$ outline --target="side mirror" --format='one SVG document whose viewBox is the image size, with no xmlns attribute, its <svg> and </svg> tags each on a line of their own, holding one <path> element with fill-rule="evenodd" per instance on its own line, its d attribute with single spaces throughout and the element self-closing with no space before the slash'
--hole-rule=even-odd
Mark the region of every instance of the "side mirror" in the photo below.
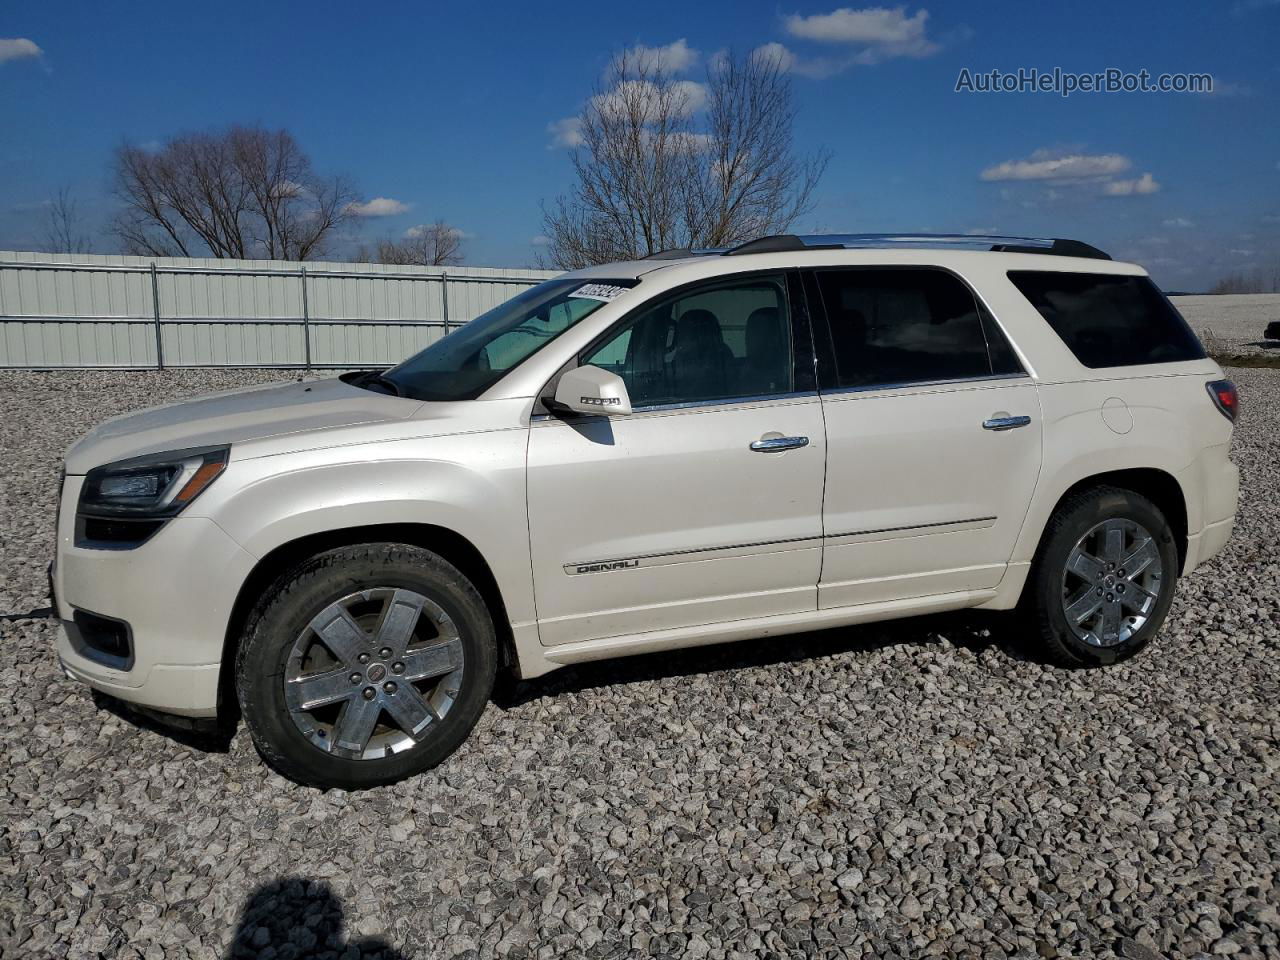
<svg viewBox="0 0 1280 960">
<path fill-rule="evenodd" d="M 587 415 L 623 416 L 632 414 L 632 407 L 626 386 L 623 380 L 616 375 L 598 367 L 586 365 L 568 371 L 561 376 L 555 392 L 554 408 Z"/>
</svg>

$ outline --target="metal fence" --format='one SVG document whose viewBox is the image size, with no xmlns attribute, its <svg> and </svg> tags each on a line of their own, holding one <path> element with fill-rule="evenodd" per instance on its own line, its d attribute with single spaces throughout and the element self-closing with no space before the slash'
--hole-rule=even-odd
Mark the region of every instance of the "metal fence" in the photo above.
<svg viewBox="0 0 1280 960">
<path fill-rule="evenodd" d="M 413 267 L 365 264 L 37 254 L 0 251 L 0 367 L 20 368 L 329 367 L 375 366 L 393 364 L 553 273 L 526 269 Z"/>
</svg>

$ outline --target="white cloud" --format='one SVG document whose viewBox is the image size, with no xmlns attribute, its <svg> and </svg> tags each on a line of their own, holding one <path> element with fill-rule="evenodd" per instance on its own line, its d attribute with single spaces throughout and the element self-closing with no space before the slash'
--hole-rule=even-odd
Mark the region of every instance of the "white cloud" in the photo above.
<svg viewBox="0 0 1280 960">
<path fill-rule="evenodd" d="M 13 60 L 42 57 L 43 53 L 42 49 L 34 42 L 26 38 L 0 38 L 0 64 Z"/>
<path fill-rule="evenodd" d="M 751 54 L 752 61 L 776 65 L 778 71 L 784 73 L 790 71 L 796 63 L 796 57 L 787 47 L 780 43 L 771 42 L 755 48 Z"/>
<path fill-rule="evenodd" d="M 663 77 L 656 82 L 646 79 L 623 79 L 609 91 L 592 96 L 587 108 L 605 117 L 636 114 L 644 126 L 664 112 L 675 112 L 685 117 L 704 111 L 710 94 L 706 85 L 690 80 L 671 80 Z M 550 137 L 547 149 L 568 148 L 573 149 L 584 145 L 582 114 L 551 122 L 545 127 Z M 700 135 L 690 134 L 690 144 L 698 149 L 703 148 L 696 143 Z M 650 50 L 653 48 L 634 48 L 638 50 Z M 685 43 L 680 41 L 672 47 Z"/>
<path fill-rule="evenodd" d="M 705 109 L 708 98 L 708 88 L 703 84 L 690 81 L 681 81 L 676 86 L 685 99 L 685 108 L 688 113 L 696 113 Z"/>
<path fill-rule="evenodd" d="M 551 141 L 548 145 L 548 149 L 553 149 L 559 147 L 575 148 L 583 145 L 584 140 L 581 131 L 581 117 L 575 116 L 566 118 L 547 124 L 547 131 L 551 136 Z"/>
<path fill-rule="evenodd" d="M 376 197 L 364 203 L 352 203 L 346 208 L 353 216 L 372 218 L 398 215 L 406 212 L 410 209 L 409 205 L 395 199 L 384 197 Z"/>
<path fill-rule="evenodd" d="M 644 115 L 656 115 L 663 106 L 664 88 L 645 80 L 623 80 L 612 91 L 592 97 L 592 107 L 603 115 L 637 109 Z M 670 84 L 671 95 L 678 99 L 680 112 L 686 116 L 700 111 L 705 108 L 708 97 L 707 87 L 700 83 L 684 80 Z"/>
<path fill-rule="evenodd" d="M 305 185 L 291 180 L 286 179 L 279 182 L 277 190 L 278 197 L 283 199 L 300 198 L 313 198 L 313 194 Z"/>
<path fill-rule="evenodd" d="M 536 247 L 541 247 L 550 246 L 553 242 L 551 238 L 543 234 L 538 234 L 530 239 L 530 244 Z"/>
<path fill-rule="evenodd" d="M 809 16 L 793 15 L 786 18 L 785 27 L 792 36 L 821 43 L 836 44 L 856 48 L 857 52 L 843 62 L 845 66 L 856 64 L 872 64 L 896 57 L 927 57 L 938 51 L 939 46 L 928 38 L 926 29 L 929 13 L 923 9 L 908 18 L 903 7 L 891 8 L 879 7 L 860 9 L 841 8 L 829 13 Z"/>
<path fill-rule="evenodd" d="M 1161 221 L 1163 226 L 1171 228 L 1188 228 L 1194 226 L 1194 222 L 1184 217 L 1175 217 Z"/>
<path fill-rule="evenodd" d="M 404 233 L 404 238 L 409 239 L 413 239 L 430 233 L 434 233 L 436 229 L 436 225 L 432 224 L 421 224 L 408 228 Z M 465 240 L 472 239 L 474 235 L 455 227 L 446 226 L 446 230 L 448 234 L 460 240 Z"/>
<path fill-rule="evenodd" d="M 614 60 L 615 67 L 626 65 L 631 72 L 642 73 L 651 75 L 655 73 L 668 75 L 685 73 L 697 65 L 699 58 L 699 51 L 688 46 L 686 39 L 682 38 L 672 43 L 664 46 L 651 47 L 642 45 L 627 49 Z"/>
<path fill-rule="evenodd" d="M 983 181 L 1035 180 L 1067 181 L 1108 177 L 1126 170 L 1132 165 L 1128 157 L 1116 154 L 1091 155 L 1078 153 L 1057 154 L 1048 150 L 1038 150 L 1027 159 L 1006 161 L 987 168 L 979 175 Z"/>
<path fill-rule="evenodd" d="M 1161 185 L 1149 172 L 1145 172 L 1136 179 L 1108 181 L 1104 186 L 1104 194 L 1108 196 L 1123 196 L 1152 194 L 1157 192 L 1161 189 Z"/>
</svg>

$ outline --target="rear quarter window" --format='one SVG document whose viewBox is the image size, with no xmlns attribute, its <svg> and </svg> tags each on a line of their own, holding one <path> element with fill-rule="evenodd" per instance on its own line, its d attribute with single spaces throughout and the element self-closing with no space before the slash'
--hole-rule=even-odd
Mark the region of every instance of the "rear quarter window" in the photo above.
<svg viewBox="0 0 1280 960">
<path fill-rule="evenodd" d="M 1148 277 L 1049 271 L 1009 271 L 1009 279 L 1030 302 L 1081 363 L 1089 369 L 1176 362 L 1203 359 L 1206 355 L 1194 332 Z"/>
</svg>

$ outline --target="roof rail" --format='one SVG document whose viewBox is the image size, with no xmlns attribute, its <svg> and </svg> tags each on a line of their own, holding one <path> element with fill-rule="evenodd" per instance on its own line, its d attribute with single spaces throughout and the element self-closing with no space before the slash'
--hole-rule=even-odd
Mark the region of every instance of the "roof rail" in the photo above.
<svg viewBox="0 0 1280 960">
<path fill-rule="evenodd" d="M 665 249 L 641 258 L 643 260 L 675 260 L 703 256 L 721 255 L 727 252 L 729 248 L 722 247 L 718 248 L 675 248 Z"/>
<path fill-rule="evenodd" d="M 1110 256 L 1096 247 L 1080 241 L 1058 238 L 1034 238 L 991 235 L 947 234 L 906 234 L 889 234 L 776 235 L 753 240 L 726 251 L 726 255 L 830 249 L 917 247 L 934 248 L 977 247 L 1000 252 L 1033 253 L 1110 260 Z"/>
</svg>

